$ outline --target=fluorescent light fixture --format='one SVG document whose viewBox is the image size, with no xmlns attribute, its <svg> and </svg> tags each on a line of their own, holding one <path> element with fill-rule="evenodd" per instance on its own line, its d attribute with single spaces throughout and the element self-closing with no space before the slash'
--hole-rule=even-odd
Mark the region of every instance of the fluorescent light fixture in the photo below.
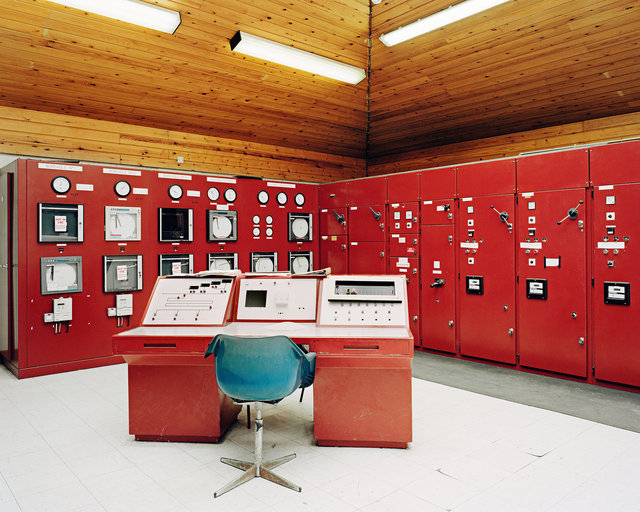
<svg viewBox="0 0 640 512">
<path fill-rule="evenodd" d="M 392 46 L 405 41 L 463 19 L 511 0 L 466 0 L 459 3 L 425 18 L 420 19 L 416 21 L 380 36 L 380 40 L 387 46 Z"/>
<path fill-rule="evenodd" d="M 181 22 L 181 17 L 179 12 L 171 10 L 144 2 L 137 0 L 49 0 L 55 3 L 97 14 L 107 17 L 134 24 L 155 30 L 173 34 Z"/>
<path fill-rule="evenodd" d="M 243 32 L 238 31 L 230 41 L 231 50 L 247 55 L 293 68 L 305 71 L 352 84 L 357 84 L 365 78 L 366 74 L 363 69 L 282 44 Z"/>
</svg>

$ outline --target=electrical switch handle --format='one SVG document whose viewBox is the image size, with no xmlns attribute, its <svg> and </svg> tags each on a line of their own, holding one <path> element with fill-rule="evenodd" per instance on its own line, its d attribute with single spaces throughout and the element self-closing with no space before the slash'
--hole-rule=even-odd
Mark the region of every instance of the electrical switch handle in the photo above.
<svg viewBox="0 0 640 512">
<path fill-rule="evenodd" d="M 433 283 L 430 284 L 431 289 L 432 288 L 437 288 L 442 287 L 446 284 L 445 283 L 444 279 L 440 278 L 435 278 Z"/>
<path fill-rule="evenodd" d="M 563 224 L 561 223 L 568 219 L 575 220 L 577 217 L 579 212 L 578 211 L 578 207 L 583 204 L 583 200 L 580 200 L 577 206 L 569 209 L 567 214 L 564 218 L 557 222 L 558 225 Z"/>
<path fill-rule="evenodd" d="M 500 212 L 492 205 L 491 204 L 490 208 L 495 211 L 498 215 L 501 222 L 506 223 L 508 223 L 507 222 L 509 218 L 509 214 L 505 211 Z"/>
<path fill-rule="evenodd" d="M 373 215 L 375 220 L 377 221 L 380 220 L 381 216 L 381 212 L 376 212 L 370 205 L 369 208 Z"/>
<path fill-rule="evenodd" d="M 332 210 L 336 218 L 336 219 L 339 223 L 344 225 L 345 223 L 345 216 L 342 214 L 340 214 L 334 210 Z"/>
</svg>

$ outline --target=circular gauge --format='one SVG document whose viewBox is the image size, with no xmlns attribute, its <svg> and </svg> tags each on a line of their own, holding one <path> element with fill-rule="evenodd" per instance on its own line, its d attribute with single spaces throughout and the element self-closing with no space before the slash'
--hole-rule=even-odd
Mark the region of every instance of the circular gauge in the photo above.
<svg viewBox="0 0 640 512">
<path fill-rule="evenodd" d="M 261 204 L 265 204 L 267 203 L 269 199 L 269 195 L 267 191 L 266 190 L 262 190 L 258 193 L 257 198 L 259 203 Z"/>
<path fill-rule="evenodd" d="M 253 231 L 253 236 L 256 237 L 260 235 L 260 228 L 256 227 L 254 227 L 252 233 Z"/>
<path fill-rule="evenodd" d="M 54 291 L 67 291 L 77 286 L 77 276 L 76 267 L 67 263 L 61 262 L 57 262 L 54 267 L 51 267 L 51 271 L 46 271 L 46 289 L 51 292 Z"/>
<path fill-rule="evenodd" d="M 258 224 L 260 221 L 260 216 L 258 215 L 254 215 L 252 219 L 253 220 L 253 224 Z"/>
<path fill-rule="evenodd" d="M 127 181 L 123 180 L 120 180 L 115 183 L 114 188 L 115 193 L 120 197 L 127 197 L 131 192 L 131 186 Z"/>
<path fill-rule="evenodd" d="M 51 185 L 52 189 L 58 194 L 66 194 L 71 188 L 71 184 L 69 179 L 63 176 L 58 176 L 52 179 Z"/>
<path fill-rule="evenodd" d="M 231 220 L 226 216 L 214 216 L 211 221 L 211 233 L 214 238 L 221 239 L 229 238 L 233 231 L 233 226 Z"/>
<path fill-rule="evenodd" d="M 273 235 L 273 229 L 271 227 L 267 227 L 269 228 L 266 228 L 265 233 L 267 237 L 272 237 Z"/>
<path fill-rule="evenodd" d="M 301 206 L 304 205 L 305 201 L 305 196 L 301 193 L 297 193 L 294 198 L 295 203 L 297 206 Z"/>
<path fill-rule="evenodd" d="M 286 193 L 284 192 L 279 192 L 276 197 L 276 199 L 279 205 L 285 205 L 287 202 L 288 198 Z"/>
<path fill-rule="evenodd" d="M 227 188 L 224 192 L 224 198 L 229 202 L 233 202 L 237 199 L 237 195 L 236 191 L 232 188 Z"/>
<path fill-rule="evenodd" d="M 215 258 L 211 261 L 209 270 L 224 270 L 224 271 L 233 269 L 231 267 L 231 266 L 230 262 L 225 258 Z"/>
<path fill-rule="evenodd" d="M 270 258 L 266 257 L 259 257 L 255 262 L 254 268 L 256 272 L 270 272 L 274 271 L 274 266 L 273 262 Z"/>
<path fill-rule="evenodd" d="M 302 218 L 297 218 L 292 221 L 291 228 L 292 232 L 295 238 L 304 238 L 308 235 L 309 231 L 309 224 L 307 220 Z"/>
<path fill-rule="evenodd" d="M 267 218 L 265 219 L 267 224 L 272 224 L 273 222 L 273 217 L 269 215 L 269 216 L 265 217 Z"/>
<path fill-rule="evenodd" d="M 210 187 L 207 192 L 207 197 L 208 197 L 210 201 L 216 201 L 220 197 L 220 193 L 218 189 L 215 187 Z"/>
<path fill-rule="evenodd" d="M 308 258 L 303 256 L 296 256 L 291 263 L 291 271 L 295 274 L 307 272 L 310 270 L 310 267 Z"/>
<path fill-rule="evenodd" d="M 123 239 L 130 238 L 136 232 L 136 220 L 133 215 L 125 213 L 121 214 L 116 213 L 110 217 L 109 227 L 111 236 L 119 237 Z"/>
<path fill-rule="evenodd" d="M 177 184 L 173 184 L 169 187 L 168 191 L 169 197 L 174 200 L 177 200 L 181 198 L 183 194 L 183 190 L 181 186 Z"/>
</svg>

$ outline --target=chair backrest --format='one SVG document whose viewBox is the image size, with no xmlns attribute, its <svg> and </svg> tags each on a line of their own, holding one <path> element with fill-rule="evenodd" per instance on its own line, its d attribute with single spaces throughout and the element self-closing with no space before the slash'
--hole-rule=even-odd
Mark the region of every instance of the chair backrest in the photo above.
<svg viewBox="0 0 640 512">
<path fill-rule="evenodd" d="M 289 395 L 300 387 L 307 387 L 313 383 L 315 371 L 315 353 L 306 354 L 286 336 L 275 336 L 252 338 L 219 334 L 211 342 L 205 354 L 205 358 L 212 354 L 215 356 L 215 369 L 218 386 L 225 394 L 238 401 L 253 401 L 276 402 Z"/>
</svg>

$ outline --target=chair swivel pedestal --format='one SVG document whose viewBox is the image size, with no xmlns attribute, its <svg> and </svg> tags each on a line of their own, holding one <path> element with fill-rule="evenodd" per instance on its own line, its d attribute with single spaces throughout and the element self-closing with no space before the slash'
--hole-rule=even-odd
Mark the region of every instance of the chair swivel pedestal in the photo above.
<svg viewBox="0 0 640 512">
<path fill-rule="evenodd" d="M 310 386 L 313 382 L 315 374 L 315 354 L 304 352 L 285 336 L 275 336 L 260 338 L 248 338 L 219 334 L 210 342 L 204 357 L 215 355 L 215 369 L 218 386 L 224 393 L 238 402 L 255 402 L 256 416 L 255 420 L 254 461 L 249 462 L 226 458 L 220 458 L 222 462 L 244 471 L 242 475 L 213 494 L 216 498 L 255 477 L 263 478 L 301 493 L 301 487 L 275 474 L 273 469 L 293 459 L 296 455 L 292 454 L 267 462 L 263 462 L 262 445 L 263 431 L 262 402 L 276 403 L 292 393 L 297 389 Z"/>
<path fill-rule="evenodd" d="M 274 473 L 271 470 L 295 458 L 295 453 L 290 454 L 271 461 L 263 461 L 262 447 L 263 433 L 262 404 L 260 401 L 255 404 L 255 415 L 254 462 L 247 462 L 223 457 L 219 460 L 224 463 L 244 471 L 242 475 L 233 481 L 229 483 L 214 493 L 216 498 L 238 486 L 256 477 L 262 478 L 296 491 L 301 492 L 301 487 Z"/>
</svg>

